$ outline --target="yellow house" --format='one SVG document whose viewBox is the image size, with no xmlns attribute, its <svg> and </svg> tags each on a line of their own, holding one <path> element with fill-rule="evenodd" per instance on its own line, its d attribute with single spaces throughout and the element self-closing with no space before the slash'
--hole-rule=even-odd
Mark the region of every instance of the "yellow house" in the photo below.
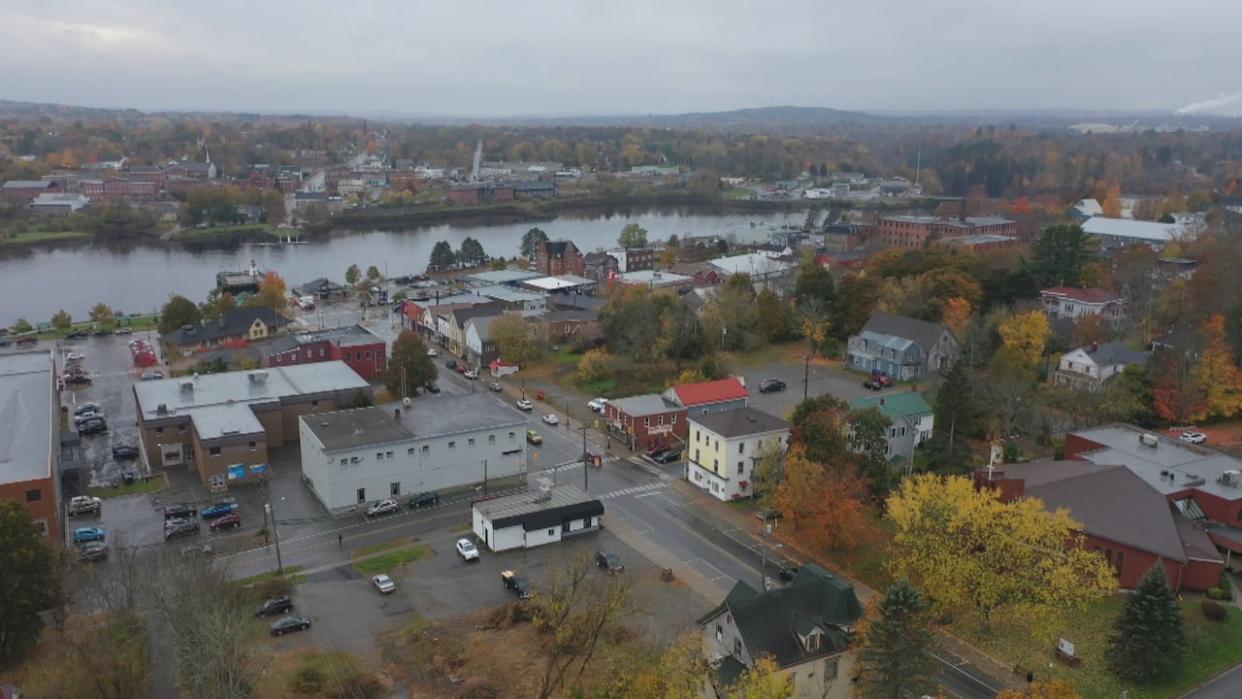
<svg viewBox="0 0 1242 699">
<path fill-rule="evenodd" d="M 773 451 L 783 452 L 788 443 L 790 424 L 782 419 L 749 407 L 745 407 L 721 412 L 688 416 L 689 425 L 687 477 L 690 483 L 707 491 L 724 501 L 752 495 L 755 462 L 762 456 Z"/>
</svg>

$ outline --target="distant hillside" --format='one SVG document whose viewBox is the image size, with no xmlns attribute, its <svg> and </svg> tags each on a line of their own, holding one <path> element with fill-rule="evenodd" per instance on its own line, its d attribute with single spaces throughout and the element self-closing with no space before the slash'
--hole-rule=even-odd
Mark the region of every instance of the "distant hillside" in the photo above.
<svg viewBox="0 0 1242 699">
<path fill-rule="evenodd" d="M 737 132 L 813 132 L 832 127 L 874 125 L 894 122 L 896 119 L 859 112 L 820 107 L 776 106 L 715 112 L 697 112 L 677 114 L 663 114 L 497 119 L 484 121 L 537 125 L 619 126 Z"/>
</svg>

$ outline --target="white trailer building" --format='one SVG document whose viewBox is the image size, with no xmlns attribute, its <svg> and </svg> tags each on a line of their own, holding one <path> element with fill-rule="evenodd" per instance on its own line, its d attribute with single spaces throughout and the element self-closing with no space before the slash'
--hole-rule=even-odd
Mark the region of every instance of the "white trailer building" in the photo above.
<svg viewBox="0 0 1242 699">
<path fill-rule="evenodd" d="M 460 396 L 438 395 L 415 399 L 410 406 L 372 407 L 303 416 L 300 421 L 302 469 L 312 491 L 330 512 L 345 511 L 370 502 L 431 491 L 441 492 L 476 487 L 486 482 L 492 486 L 511 485 L 525 478 L 525 417 L 489 393 L 477 393 Z"/>
<path fill-rule="evenodd" d="M 473 508 L 473 531 L 480 541 L 496 552 L 520 548 L 527 548 L 557 542 L 566 537 L 598 530 L 604 509 L 602 502 L 574 485 L 558 485 L 545 490 L 538 490 L 476 502 Z"/>
</svg>

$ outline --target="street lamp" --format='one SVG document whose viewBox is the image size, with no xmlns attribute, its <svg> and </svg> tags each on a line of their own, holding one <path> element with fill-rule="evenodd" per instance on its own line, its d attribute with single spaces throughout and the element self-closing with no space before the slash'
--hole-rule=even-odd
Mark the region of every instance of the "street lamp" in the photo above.
<svg viewBox="0 0 1242 699">
<path fill-rule="evenodd" d="M 278 574 L 283 575 L 283 566 L 279 543 L 278 529 L 271 501 L 270 500 L 264 503 L 265 518 L 269 519 L 277 560 L 278 570 Z M 281 497 L 281 502 L 286 498 Z"/>
</svg>

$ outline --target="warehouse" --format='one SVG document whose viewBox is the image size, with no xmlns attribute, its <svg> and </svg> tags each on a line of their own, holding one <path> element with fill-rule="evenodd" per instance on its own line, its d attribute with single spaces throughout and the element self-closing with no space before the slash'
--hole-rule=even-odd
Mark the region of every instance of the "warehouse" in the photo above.
<svg viewBox="0 0 1242 699">
<path fill-rule="evenodd" d="M 443 493 L 463 489 L 511 487 L 525 478 L 525 417 L 487 392 L 459 396 L 437 395 L 412 401 L 411 406 L 369 407 L 306 416 L 300 423 L 302 468 L 311 490 L 329 511 L 342 512 L 388 498 L 398 498 L 429 491 Z"/>
<path fill-rule="evenodd" d="M 574 485 L 561 485 L 520 494 L 475 502 L 473 509 L 473 530 L 476 536 L 495 552 L 521 548 L 528 548 L 557 542 L 566 537 L 599 530 L 604 509 L 602 502 Z"/>
</svg>

